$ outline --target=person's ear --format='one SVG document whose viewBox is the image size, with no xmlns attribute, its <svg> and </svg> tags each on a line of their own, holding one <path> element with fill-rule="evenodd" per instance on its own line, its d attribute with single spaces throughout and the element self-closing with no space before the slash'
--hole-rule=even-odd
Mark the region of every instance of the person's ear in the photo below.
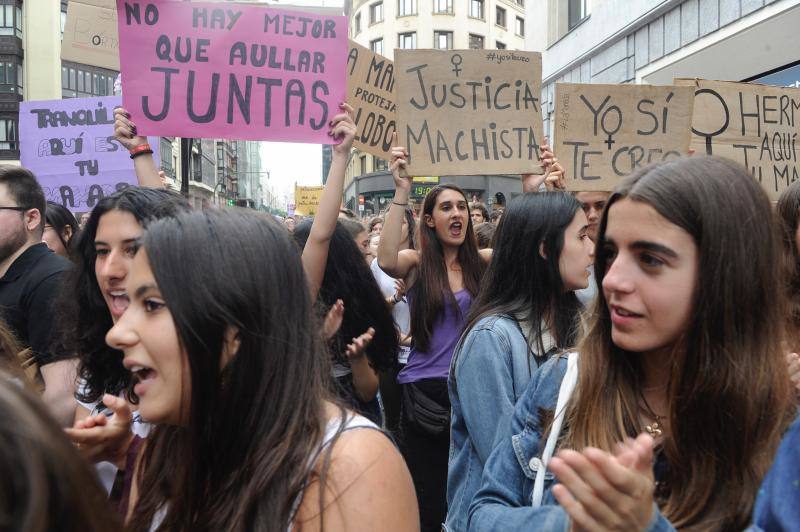
<svg viewBox="0 0 800 532">
<path fill-rule="evenodd" d="M 25 226 L 27 231 L 31 232 L 37 229 L 41 225 L 43 229 L 44 223 L 41 214 L 39 210 L 34 208 L 29 210 L 25 212 L 24 217 Z"/>
<path fill-rule="evenodd" d="M 66 225 L 63 230 L 63 232 L 62 236 L 65 242 L 69 243 L 73 235 L 73 231 L 72 226 L 68 225 Z"/>
<path fill-rule="evenodd" d="M 425 213 L 424 217 L 424 221 L 427 226 L 431 228 L 435 228 L 435 224 L 432 216 Z"/>
<path fill-rule="evenodd" d="M 545 251 L 545 246 L 544 242 L 541 242 L 539 246 L 539 254 L 543 259 L 547 260 L 547 255 Z"/>
</svg>

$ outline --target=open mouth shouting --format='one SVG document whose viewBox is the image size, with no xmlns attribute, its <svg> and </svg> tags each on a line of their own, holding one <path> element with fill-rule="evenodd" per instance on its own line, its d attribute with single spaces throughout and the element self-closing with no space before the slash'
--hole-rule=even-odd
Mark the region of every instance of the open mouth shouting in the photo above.
<svg viewBox="0 0 800 532">
<path fill-rule="evenodd" d="M 105 293 L 110 312 L 115 319 L 120 317 L 125 311 L 128 308 L 130 301 L 126 290 L 116 289 L 118 290 L 107 290 Z"/>
<path fill-rule="evenodd" d="M 157 376 L 157 372 L 151 368 L 136 363 L 128 360 L 123 360 L 123 364 L 132 374 L 135 384 L 133 391 L 137 396 L 141 397 L 146 394 L 147 390 Z"/>
<path fill-rule="evenodd" d="M 454 238 L 460 238 L 463 233 L 463 224 L 461 221 L 457 221 L 450 224 L 449 229 L 450 236 Z"/>
</svg>

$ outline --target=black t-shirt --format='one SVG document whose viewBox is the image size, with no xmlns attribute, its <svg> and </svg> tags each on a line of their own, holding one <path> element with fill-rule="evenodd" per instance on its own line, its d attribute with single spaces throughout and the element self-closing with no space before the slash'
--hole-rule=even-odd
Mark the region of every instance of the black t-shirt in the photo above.
<svg viewBox="0 0 800 532">
<path fill-rule="evenodd" d="M 7 272 L 0 280 L 0 316 L 23 345 L 33 349 L 36 360 L 40 367 L 70 357 L 60 346 L 56 332 L 56 300 L 66 272 L 71 267 L 71 263 L 53 252 L 43 243 L 37 243 L 29 248 L 13 262 Z"/>
</svg>

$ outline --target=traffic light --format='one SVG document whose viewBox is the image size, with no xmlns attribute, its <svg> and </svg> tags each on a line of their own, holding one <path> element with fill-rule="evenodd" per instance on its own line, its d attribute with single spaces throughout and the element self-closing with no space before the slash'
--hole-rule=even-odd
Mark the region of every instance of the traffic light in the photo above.
<svg viewBox="0 0 800 532">
<path fill-rule="evenodd" d="M 235 206 L 235 204 L 236 204 L 234 199 L 229 198 L 228 200 L 227 198 L 227 205 L 230 206 Z"/>
</svg>

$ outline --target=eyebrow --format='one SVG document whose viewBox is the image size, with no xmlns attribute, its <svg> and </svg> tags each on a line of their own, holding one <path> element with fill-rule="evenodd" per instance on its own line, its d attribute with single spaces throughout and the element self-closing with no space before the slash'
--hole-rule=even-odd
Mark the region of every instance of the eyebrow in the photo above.
<svg viewBox="0 0 800 532">
<path fill-rule="evenodd" d="M 130 238 L 122 241 L 122 244 L 126 244 L 133 243 L 137 242 L 140 239 L 136 238 Z M 102 245 L 108 246 L 111 244 L 105 243 L 107 242 L 95 240 L 94 244 L 95 246 Z"/>
<path fill-rule="evenodd" d="M 134 295 L 137 299 L 142 297 L 147 291 L 152 290 L 156 290 L 159 288 L 154 283 L 150 283 L 141 286 L 136 289 Z"/>
<path fill-rule="evenodd" d="M 673 250 L 666 246 L 652 242 L 646 241 L 635 241 L 630 246 L 631 249 L 648 251 L 660 253 L 671 258 L 679 258 L 678 254 Z M 608 244 L 616 246 L 613 238 L 606 237 L 602 240 L 602 244 Z"/>
</svg>

